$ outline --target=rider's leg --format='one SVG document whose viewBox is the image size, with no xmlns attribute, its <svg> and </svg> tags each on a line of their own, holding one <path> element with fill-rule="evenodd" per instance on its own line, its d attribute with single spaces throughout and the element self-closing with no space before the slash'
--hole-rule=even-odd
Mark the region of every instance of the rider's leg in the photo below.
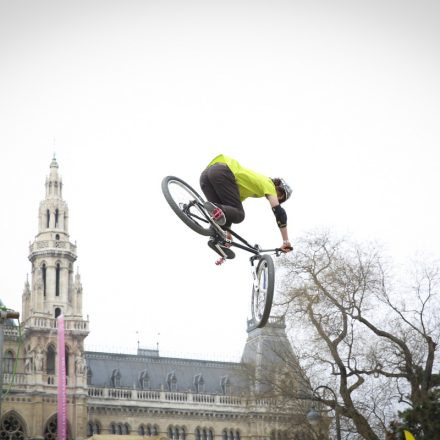
<svg viewBox="0 0 440 440">
<path fill-rule="evenodd" d="M 235 177 L 227 165 L 221 163 L 217 163 L 208 168 L 202 173 L 200 181 L 201 188 L 208 200 L 214 203 L 222 209 L 226 216 L 227 221 L 225 226 L 230 227 L 231 223 L 239 223 L 244 220 L 245 213 L 240 198 L 238 187 L 235 180 Z"/>
<path fill-rule="evenodd" d="M 204 194 L 208 201 L 205 203 L 205 207 L 210 215 L 217 224 L 224 226 L 226 222 L 226 218 L 224 213 L 222 209 L 218 207 L 221 201 L 216 193 L 214 188 L 211 184 L 208 177 L 208 169 L 205 169 L 202 173 L 200 177 L 200 185 Z"/>
<path fill-rule="evenodd" d="M 216 192 L 208 177 L 208 169 L 210 168 L 206 168 L 202 173 L 200 177 L 200 186 L 207 200 L 216 204 L 221 204 L 221 201 Z"/>
</svg>

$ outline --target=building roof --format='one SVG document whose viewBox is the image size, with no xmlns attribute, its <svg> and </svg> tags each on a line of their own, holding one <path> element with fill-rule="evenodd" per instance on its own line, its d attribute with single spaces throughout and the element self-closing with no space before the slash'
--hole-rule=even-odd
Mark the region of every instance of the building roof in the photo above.
<svg viewBox="0 0 440 440">
<path fill-rule="evenodd" d="M 141 388 L 141 379 L 145 377 L 144 387 L 154 390 L 170 390 L 182 392 L 201 392 L 209 394 L 224 394 L 227 390 L 227 394 L 241 394 L 247 388 L 246 377 L 241 363 L 211 361 L 166 357 L 160 357 L 157 353 L 145 354 L 149 352 L 140 350 L 140 354 L 135 355 L 98 352 L 86 352 L 85 354 L 88 371 L 91 376 L 89 380 L 90 386 L 105 387 L 115 387 L 115 378 L 119 384 L 118 388 Z"/>
</svg>

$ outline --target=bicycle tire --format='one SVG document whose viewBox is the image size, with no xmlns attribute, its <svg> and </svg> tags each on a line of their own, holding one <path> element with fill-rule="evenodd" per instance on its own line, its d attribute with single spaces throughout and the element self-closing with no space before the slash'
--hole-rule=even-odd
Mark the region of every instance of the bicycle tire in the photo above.
<svg viewBox="0 0 440 440">
<path fill-rule="evenodd" d="M 168 203 L 177 216 L 190 228 L 194 231 L 204 236 L 212 236 L 213 231 L 206 212 L 203 207 L 204 199 L 189 185 L 180 178 L 173 176 L 166 176 L 162 181 L 161 187 L 165 198 Z M 187 198 L 186 203 L 189 203 L 195 200 L 194 210 L 198 211 L 198 215 L 202 216 L 200 220 L 195 217 L 184 212 L 185 206 L 181 206 L 175 199 L 170 188 L 173 184 L 179 186 L 182 191 L 184 198 Z M 206 218 L 205 221 L 202 217 Z"/>
<path fill-rule="evenodd" d="M 262 255 L 257 265 L 256 273 L 258 282 L 258 288 L 257 291 L 254 284 L 252 291 L 252 301 L 251 305 L 252 317 L 255 328 L 261 328 L 265 326 L 269 318 L 272 306 L 274 292 L 275 270 L 273 261 L 270 255 Z"/>
</svg>

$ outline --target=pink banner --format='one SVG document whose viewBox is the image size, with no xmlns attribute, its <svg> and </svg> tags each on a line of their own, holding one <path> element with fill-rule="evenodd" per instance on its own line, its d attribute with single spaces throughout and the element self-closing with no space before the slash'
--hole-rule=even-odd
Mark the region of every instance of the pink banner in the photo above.
<svg viewBox="0 0 440 440">
<path fill-rule="evenodd" d="M 58 323 L 58 391 L 58 405 L 57 428 L 57 436 L 58 440 L 66 440 L 67 413 L 66 412 L 66 387 L 65 342 L 65 335 L 64 316 L 60 315 L 57 319 Z"/>
</svg>

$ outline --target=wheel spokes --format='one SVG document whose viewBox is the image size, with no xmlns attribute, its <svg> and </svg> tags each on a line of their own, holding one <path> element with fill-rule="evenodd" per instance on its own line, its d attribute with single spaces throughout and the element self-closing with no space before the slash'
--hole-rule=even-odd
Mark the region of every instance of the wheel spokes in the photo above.
<svg viewBox="0 0 440 440">
<path fill-rule="evenodd" d="M 262 318 L 264 312 L 267 293 L 267 289 L 268 285 L 267 280 L 267 265 L 263 264 L 257 274 L 257 285 L 255 289 L 255 314 L 258 319 Z"/>
<path fill-rule="evenodd" d="M 208 224 L 209 222 L 206 218 L 204 211 L 200 207 L 201 200 L 200 202 L 197 196 L 190 191 L 189 191 L 187 187 L 183 185 L 178 181 L 170 181 L 168 187 L 173 199 L 182 212 L 192 221 L 195 223 L 202 222 Z"/>
</svg>

